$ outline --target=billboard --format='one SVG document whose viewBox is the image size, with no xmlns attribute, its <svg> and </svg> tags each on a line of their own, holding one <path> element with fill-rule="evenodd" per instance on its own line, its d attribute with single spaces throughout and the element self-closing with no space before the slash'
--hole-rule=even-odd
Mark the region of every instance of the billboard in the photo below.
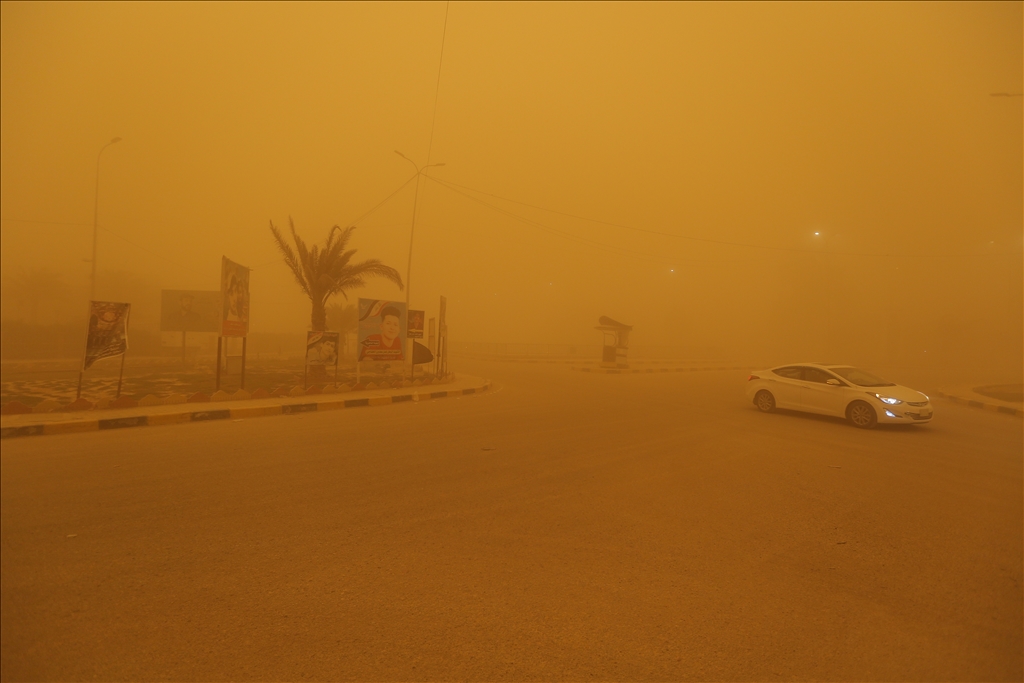
<svg viewBox="0 0 1024 683">
<path fill-rule="evenodd" d="M 400 302 L 359 298 L 358 338 L 358 361 L 368 360 L 387 362 L 404 361 L 404 343 L 406 336 L 406 303 Z"/>
<path fill-rule="evenodd" d="M 424 326 L 425 312 L 420 310 L 408 310 L 407 337 L 411 339 L 422 339 L 424 336 Z"/>
<path fill-rule="evenodd" d="M 86 351 L 83 364 L 83 370 L 87 369 L 95 362 L 100 359 L 124 354 L 127 349 L 127 329 L 130 307 L 129 303 L 91 301 Z"/>
<path fill-rule="evenodd" d="M 318 365 L 325 366 L 338 364 L 339 332 L 323 331 L 315 332 L 310 330 L 307 334 L 306 351 L 306 365 Z"/>
<path fill-rule="evenodd" d="M 222 256 L 221 295 L 221 335 L 225 337 L 247 337 L 249 317 L 249 269 Z"/>
<path fill-rule="evenodd" d="M 187 290 L 162 290 L 160 331 L 165 332 L 221 332 L 221 292 L 215 291 Z"/>
</svg>

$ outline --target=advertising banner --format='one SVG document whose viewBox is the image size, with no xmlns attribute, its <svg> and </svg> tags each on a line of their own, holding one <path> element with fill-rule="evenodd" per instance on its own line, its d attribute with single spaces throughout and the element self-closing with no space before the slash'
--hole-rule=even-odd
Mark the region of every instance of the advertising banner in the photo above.
<svg viewBox="0 0 1024 683">
<path fill-rule="evenodd" d="M 425 312 L 420 310 L 408 310 L 407 337 L 411 339 L 422 339 L 424 336 L 424 326 Z"/>
<path fill-rule="evenodd" d="M 359 298 L 358 340 L 359 350 L 358 361 L 367 360 L 389 362 L 404 361 L 404 342 L 406 338 L 406 306 L 404 302 L 367 299 Z"/>
<path fill-rule="evenodd" d="M 221 332 L 221 308 L 222 293 L 217 291 L 185 290 L 162 290 L 160 331 L 165 332 Z"/>
<path fill-rule="evenodd" d="M 437 359 L 436 372 L 441 376 L 447 376 L 447 344 L 448 340 L 446 314 L 446 297 L 441 296 L 439 313 L 438 326 Z"/>
<path fill-rule="evenodd" d="M 128 348 L 127 341 L 127 329 L 130 307 L 130 303 L 104 302 L 90 301 L 90 316 L 85 357 L 83 366 L 83 370 L 87 369 L 95 362 L 100 359 L 124 354 Z"/>
<path fill-rule="evenodd" d="M 228 337 L 247 337 L 249 317 L 249 269 L 222 256 L 221 295 L 221 336 Z"/>
<path fill-rule="evenodd" d="M 307 334 L 306 351 L 306 364 L 324 366 L 336 365 L 338 361 L 339 337 L 339 332 L 326 331 L 314 332 L 310 330 Z"/>
</svg>

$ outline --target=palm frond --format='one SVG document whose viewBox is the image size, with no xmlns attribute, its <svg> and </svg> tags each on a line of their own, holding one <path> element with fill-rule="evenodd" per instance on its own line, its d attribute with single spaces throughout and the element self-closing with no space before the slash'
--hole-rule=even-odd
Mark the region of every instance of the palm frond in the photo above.
<svg viewBox="0 0 1024 683">
<path fill-rule="evenodd" d="M 271 231 L 277 245 L 300 287 L 314 304 L 314 325 L 317 310 L 322 311 L 331 295 L 340 294 L 348 300 L 346 290 L 361 288 L 366 285 L 366 280 L 371 277 L 381 277 L 396 283 L 400 289 L 404 289 L 404 284 L 397 270 L 375 259 L 352 263 L 356 250 L 346 248 L 356 227 L 350 226 L 343 229 L 336 225 L 331 228 L 323 245 L 308 246 L 296 231 L 293 220 L 289 216 L 289 225 L 294 248 L 287 242 L 278 228 L 271 222 Z"/>
<path fill-rule="evenodd" d="M 304 270 L 297 256 L 292 248 L 285 240 L 280 231 L 271 220 L 270 228 L 275 241 L 276 245 L 284 258 L 286 264 L 293 274 L 302 291 L 308 295 L 310 294 L 304 275 Z"/>
</svg>

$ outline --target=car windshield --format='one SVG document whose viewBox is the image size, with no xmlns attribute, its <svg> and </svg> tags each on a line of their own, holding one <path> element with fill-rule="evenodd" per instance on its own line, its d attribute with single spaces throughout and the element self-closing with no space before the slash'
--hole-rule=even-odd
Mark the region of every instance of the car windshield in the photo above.
<svg viewBox="0 0 1024 683">
<path fill-rule="evenodd" d="M 863 370 L 852 367 L 831 367 L 829 370 L 855 385 L 867 387 L 895 386 L 894 383 L 888 382 Z"/>
</svg>

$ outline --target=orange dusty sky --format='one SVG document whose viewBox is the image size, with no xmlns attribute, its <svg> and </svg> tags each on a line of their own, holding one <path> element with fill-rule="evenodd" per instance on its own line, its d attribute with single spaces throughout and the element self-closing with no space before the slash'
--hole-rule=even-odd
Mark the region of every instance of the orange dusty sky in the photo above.
<svg viewBox="0 0 1024 683">
<path fill-rule="evenodd" d="M 78 314 L 88 296 L 96 154 L 114 135 L 124 138 L 102 155 L 99 200 L 98 297 L 134 297 L 134 324 L 155 325 L 159 289 L 216 289 L 222 254 L 252 268 L 252 330 L 307 330 L 310 310 L 276 253 L 267 225 L 293 220 L 306 239 L 322 241 L 331 225 L 357 224 L 353 247 L 406 273 L 414 195 L 413 168 L 395 149 L 422 163 L 446 163 L 421 181 L 411 276 L 412 306 L 436 315 L 439 294 L 448 296 L 453 340 L 597 343 L 596 317 L 605 314 L 635 325 L 634 342 L 785 354 L 830 354 L 822 360 L 854 360 L 869 346 L 885 344 L 919 361 L 928 349 L 952 363 L 966 354 L 1022 363 L 1022 3 L 649 3 L 379 3 L 355 4 L 144 3 L 2 3 L 1 182 L 3 318 L 50 322 Z M 34 278 L 55 283 L 52 292 L 30 306 L 16 284 Z M 396 287 L 381 280 L 352 295 L 405 299 Z"/>
</svg>

